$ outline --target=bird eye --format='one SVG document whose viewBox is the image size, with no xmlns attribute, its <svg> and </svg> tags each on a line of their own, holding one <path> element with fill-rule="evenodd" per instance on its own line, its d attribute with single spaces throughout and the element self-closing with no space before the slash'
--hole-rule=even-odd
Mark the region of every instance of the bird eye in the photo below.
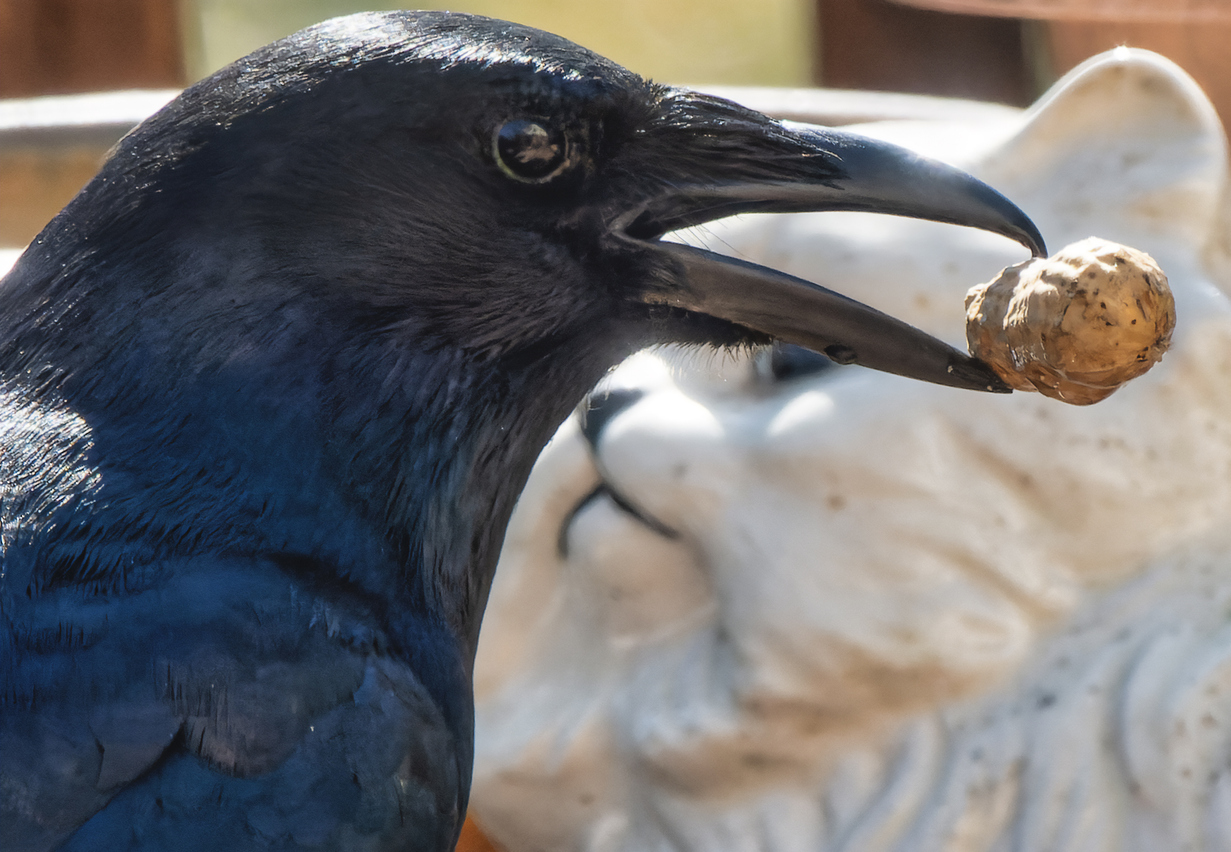
<svg viewBox="0 0 1231 852">
<path fill-rule="evenodd" d="M 511 177 L 517 180 L 530 183 L 542 183 L 556 176 L 566 168 L 569 162 L 568 140 L 563 132 L 532 120 L 519 119 L 509 121 L 502 125 L 496 133 L 493 143 L 495 157 L 502 170 Z"/>
</svg>

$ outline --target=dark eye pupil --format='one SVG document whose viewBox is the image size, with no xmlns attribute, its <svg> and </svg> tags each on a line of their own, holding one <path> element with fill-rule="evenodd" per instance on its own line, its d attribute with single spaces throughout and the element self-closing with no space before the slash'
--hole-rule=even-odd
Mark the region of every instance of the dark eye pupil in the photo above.
<svg viewBox="0 0 1231 852">
<path fill-rule="evenodd" d="M 544 179 L 555 173 L 565 161 L 566 147 L 563 135 L 559 130 L 550 130 L 537 122 L 526 120 L 514 120 L 506 123 L 499 129 L 496 141 L 496 152 L 503 166 L 515 176 L 530 180 Z"/>
</svg>

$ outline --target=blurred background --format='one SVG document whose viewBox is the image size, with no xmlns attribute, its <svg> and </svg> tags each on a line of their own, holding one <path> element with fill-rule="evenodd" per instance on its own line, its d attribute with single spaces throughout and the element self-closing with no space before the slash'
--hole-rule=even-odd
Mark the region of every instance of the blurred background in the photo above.
<svg viewBox="0 0 1231 852">
<path fill-rule="evenodd" d="M 1122 43 L 1155 50 L 1178 62 L 1200 82 L 1227 120 L 1231 105 L 1231 0 L 625 0 L 463 0 L 438 6 L 509 19 L 560 33 L 654 79 L 678 84 L 837 88 L 950 96 L 1026 106 L 1062 74 L 1089 56 Z M 0 0 L 0 100 L 134 89 L 177 90 L 269 41 L 326 18 L 365 9 L 424 8 L 433 5 L 347 0 Z M 119 135 L 113 130 L 157 107 L 159 100 L 65 101 L 42 107 L 0 101 L 0 246 L 24 246 L 93 173 L 101 155 Z M 111 133 L 53 132 L 52 125 L 113 125 Z"/>
<path fill-rule="evenodd" d="M 789 86 L 814 85 L 950 95 L 1024 104 L 1081 59 L 1122 42 L 1157 50 L 1178 61 L 1190 60 L 1200 81 L 1215 94 L 1228 87 L 1226 37 L 1231 34 L 1230 0 L 755 0 L 607 0 L 598 4 L 567 0 L 462 0 L 437 6 L 509 19 L 551 30 L 579 42 L 647 76 L 670 82 Z M 263 44 L 329 17 L 367 9 L 430 8 L 433 4 L 397 4 L 347 0 L 0 0 L 0 98 L 136 87 L 182 87 Z"/>
</svg>

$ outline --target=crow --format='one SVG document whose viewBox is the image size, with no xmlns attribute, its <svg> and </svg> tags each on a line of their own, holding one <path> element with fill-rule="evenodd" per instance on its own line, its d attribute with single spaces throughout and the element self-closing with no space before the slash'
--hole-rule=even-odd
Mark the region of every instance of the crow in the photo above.
<svg viewBox="0 0 1231 852">
<path fill-rule="evenodd" d="M 471 671 L 483 610 L 508 518 L 539 450 L 602 374 L 638 348 L 664 342 L 739 346 L 786 340 L 855 363 L 957 387 L 1005 391 L 990 369 L 914 329 L 847 298 L 771 270 L 659 239 L 666 233 L 737 213 L 834 209 L 877 211 L 989 229 L 1045 254 L 1040 234 L 1021 210 L 973 177 L 891 146 L 823 129 L 779 123 L 728 101 L 652 83 L 559 37 L 502 21 L 442 12 L 396 12 L 334 19 L 264 48 L 196 84 L 121 141 L 96 177 L 32 243 L 0 286 L 0 842 L 3 850 L 449 850 L 466 811 L 473 749 Z"/>
</svg>

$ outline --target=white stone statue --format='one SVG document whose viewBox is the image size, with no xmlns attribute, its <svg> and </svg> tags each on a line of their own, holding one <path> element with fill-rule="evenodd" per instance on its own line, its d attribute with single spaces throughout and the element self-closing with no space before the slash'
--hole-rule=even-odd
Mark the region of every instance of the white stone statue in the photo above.
<svg viewBox="0 0 1231 852">
<path fill-rule="evenodd" d="M 1066 77 L 1030 111 L 973 123 L 884 123 L 862 129 L 964 167 L 1014 199 L 1036 220 L 1052 249 L 1094 234 L 1150 252 L 1170 277 L 1179 313 L 1173 349 L 1156 369 L 1096 406 L 1076 409 L 1033 394 L 983 395 L 930 386 L 853 367 L 776 379 L 766 352 L 735 356 L 667 351 L 639 355 L 608 378 L 613 403 L 585 437 L 577 421 L 567 422 L 540 460 L 512 524 L 485 622 L 477 671 L 477 766 L 472 808 L 483 826 L 505 849 L 611 852 L 959 852 L 1231 850 L 1231 300 L 1226 137 L 1210 104 L 1184 72 L 1154 54 L 1121 49 L 1092 60 Z M 688 235 L 847 293 L 962 345 L 964 291 L 1021 258 L 1020 248 L 988 234 L 940 225 L 851 213 L 758 217 Z"/>
</svg>

